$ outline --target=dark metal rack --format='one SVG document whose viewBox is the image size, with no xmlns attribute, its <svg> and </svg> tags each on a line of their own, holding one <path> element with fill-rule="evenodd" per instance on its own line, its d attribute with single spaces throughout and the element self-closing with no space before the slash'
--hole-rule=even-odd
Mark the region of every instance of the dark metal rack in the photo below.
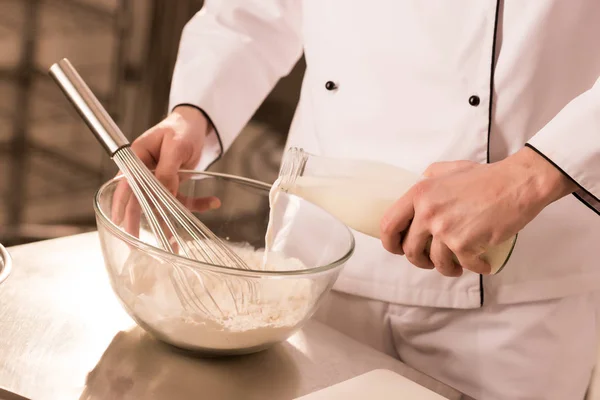
<svg viewBox="0 0 600 400">
<path fill-rule="evenodd" d="M 127 136 L 132 139 L 162 119 L 167 111 L 170 79 L 176 58 L 181 31 L 186 23 L 202 6 L 203 0 L 0 0 L 0 56 L 4 53 L 2 47 L 2 36 L 12 32 L 20 58 L 8 67 L 0 67 L 0 242 L 7 245 L 67 235 L 95 229 L 92 197 L 97 188 L 117 170 L 46 73 L 50 65 L 67 54 Z M 279 157 L 294 108 L 294 99 L 282 100 L 277 95 L 268 97 L 252 119 L 265 129 L 246 136 L 213 167 L 220 171 L 237 173 L 257 179 L 270 179 L 277 171 Z M 42 65 L 39 54 L 49 37 L 61 36 L 68 42 L 75 36 L 82 41 L 99 31 L 108 32 L 114 38 L 108 62 L 102 59 L 102 65 L 81 57 L 77 51 L 64 47 Z M 301 62 L 291 77 L 283 80 L 274 92 L 298 95 L 303 66 Z M 102 84 L 93 78 L 100 74 L 110 77 Z M 8 84 L 12 86 L 9 94 L 3 94 L 2 89 Z M 138 61 L 132 62 L 130 56 L 138 50 Z M 102 8 L 100 3 L 112 3 L 116 7 Z M 55 208 L 42 207 L 48 203 L 56 204 Z M 54 20 L 48 21 L 47 13 L 52 13 Z M 136 33 L 138 44 L 133 46 Z M 60 208 L 60 215 L 53 215 Z"/>
<path fill-rule="evenodd" d="M 43 224 L 26 217 L 26 207 L 39 202 L 48 202 L 57 197 L 68 204 L 69 198 L 81 191 L 89 193 L 112 173 L 109 162 L 99 147 L 85 149 L 87 159 L 95 159 L 95 163 L 86 162 L 74 154 L 82 149 L 48 145 L 52 138 L 41 141 L 32 132 L 34 124 L 42 122 L 49 124 L 69 124 L 76 130 L 86 129 L 78 120 L 74 113 L 69 112 L 58 90 L 52 87 L 46 72 L 48 65 L 40 65 L 39 56 L 40 41 L 50 35 L 77 35 L 81 40 L 99 30 L 112 32 L 116 39 L 109 71 L 103 72 L 111 75 L 110 89 L 104 92 L 98 91 L 100 97 L 117 121 L 123 117 L 119 112 L 123 99 L 122 89 L 126 78 L 125 56 L 127 48 L 131 16 L 128 0 L 119 0 L 116 8 L 111 10 L 75 0 L 1 0 L 0 7 L 3 11 L 0 22 L 5 31 L 13 31 L 20 40 L 18 64 L 0 70 L 0 81 L 14 86 L 14 97 L 8 102 L 14 104 L 13 110 L 0 110 L 0 118 L 7 119 L 12 127 L 9 141 L 0 142 L 0 157 L 5 158 L 4 189 L 0 203 L 0 211 L 4 210 L 4 218 L 0 220 L 0 241 L 10 244 L 65 235 L 93 229 L 93 213 L 82 221 L 53 221 L 51 215 Z M 42 16 L 43 12 L 49 12 L 61 21 L 51 33 L 42 31 Z M 85 69 L 89 73 L 99 67 L 86 64 Z M 40 113 L 36 106 L 44 102 L 44 112 Z M 45 184 L 37 185 L 32 180 Z"/>
</svg>

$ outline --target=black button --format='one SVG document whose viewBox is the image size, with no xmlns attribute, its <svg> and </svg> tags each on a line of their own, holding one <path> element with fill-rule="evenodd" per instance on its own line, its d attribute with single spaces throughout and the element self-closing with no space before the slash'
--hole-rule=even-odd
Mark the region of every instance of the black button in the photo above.
<svg viewBox="0 0 600 400">
<path fill-rule="evenodd" d="M 337 85 L 332 81 L 327 81 L 325 84 L 325 88 L 330 91 L 337 89 Z"/>
<path fill-rule="evenodd" d="M 469 100 L 468 99 L 470 105 L 475 107 L 479 105 L 480 103 L 480 98 L 478 96 L 474 95 L 470 97 Z"/>
</svg>

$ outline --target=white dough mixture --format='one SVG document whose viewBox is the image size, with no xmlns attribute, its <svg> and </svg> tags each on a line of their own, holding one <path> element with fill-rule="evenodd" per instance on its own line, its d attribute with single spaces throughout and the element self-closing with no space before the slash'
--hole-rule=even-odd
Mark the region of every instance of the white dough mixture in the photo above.
<svg viewBox="0 0 600 400">
<path fill-rule="evenodd" d="M 286 339 L 309 314 L 316 297 L 312 291 L 316 289 L 309 278 L 271 279 L 249 278 L 224 274 L 216 275 L 209 272 L 192 271 L 188 268 L 177 268 L 157 260 L 139 250 L 133 250 L 118 275 L 116 286 L 118 294 L 140 320 L 153 329 L 166 335 L 166 340 L 183 347 L 190 346 L 222 350 L 249 348 Z M 269 252 L 266 258 L 264 250 L 256 250 L 249 246 L 231 248 L 254 270 L 298 270 L 307 268 L 300 260 L 286 257 L 279 252 Z M 208 311 L 204 313 L 183 306 L 173 283 L 177 277 L 179 282 L 187 282 L 183 293 L 193 293 L 195 302 Z"/>
</svg>

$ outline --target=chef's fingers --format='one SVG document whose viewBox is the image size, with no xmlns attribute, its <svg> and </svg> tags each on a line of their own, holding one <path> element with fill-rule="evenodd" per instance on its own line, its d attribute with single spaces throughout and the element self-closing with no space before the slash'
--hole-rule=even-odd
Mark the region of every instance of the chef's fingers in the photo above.
<svg viewBox="0 0 600 400">
<path fill-rule="evenodd" d="M 161 149 L 164 138 L 167 134 L 169 129 L 157 126 L 149 129 L 140 136 L 131 144 L 131 148 L 147 167 L 151 169 L 155 168 L 161 156 Z"/>
<path fill-rule="evenodd" d="M 461 267 L 463 268 L 479 274 L 491 274 L 491 266 L 487 262 L 480 258 L 480 255 L 484 252 L 480 251 L 474 251 L 472 247 L 458 246 L 454 246 L 447 244 L 450 249 L 455 255 Z"/>
<path fill-rule="evenodd" d="M 142 211 L 139 202 L 132 191 L 127 179 L 121 178 L 113 195 L 112 209 L 114 217 L 113 221 L 121 226 L 127 232 L 135 237 L 139 237 L 140 220 Z M 165 128 L 157 128 L 155 127 L 148 130 L 133 142 L 131 146 L 132 150 L 149 169 L 154 169 L 156 166 L 156 161 L 159 157 L 163 133 L 159 130 Z"/>
<path fill-rule="evenodd" d="M 214 196 L 200 197 L 185 196 L 181 194 L 177 194 L 177 198 L 182 205 L 191 211 L 200 213 L 219 208 L 221 205 L 220 199 Z M 162 229 L 171 246 L 171 250 L 175 253 L 179 253 L 179 245 L 171 229 L 161 218 L 159 221 Z"/>
<path fill-rule="evenodd" d="M 431 242 L 431 246 L 429 252 L 429 257 L 438 272 L 445 276 L 454 277 L 462 276 L 462 267 L 454 262 L 452 251 L 440 240 L 434 237 Z"/>
<path fill-rule="evenodd" d="M 179 180 L 178 171 L 183 162 L 183 156 L 185 156 L 185 148 L 178 139 L 173 139 L 174 135 L 174 131 L 170 128 L 161 127 L 157 126 L 147 131 L 132 144 L 132 149 L 149 169 L 154 169 L 154 173 L 157 178 L 172 194 L 176 194 L 179 184 Z"/>
<path fill-rule="evenodd" d="M 221 206 L 221 202 L 219 198 L 214 196 L 204 197 L 197 197 L 185 196 L 181 194 L 177 194 L 177 199 L 187 208 L 192 211 L 199 212 L 199 213 L 215 209 L 217 209 Z"/>
<path fill-rule="evenodd" d="M 427 178 L 431 178 L 444 175 L 473 167 L 473 166 L 477 164 L 471 161 L 462 160 L 458 161 L 438 162 L 432 164 L 424 171 L 423 176 Z"/>
<path fill-rule="evenodd" d="M 426 251 L 426 247 L 431 237 L 430 232 L 426 229 L 417 221 L 413 221 L 402 241 L 402 249 L 407 259 L 414 265 L 420 268 L 427 269 L 433 269 L 434 265 L 430 259 Z"/>
<path fill-rule="evenodd" d="M 381 240 L 384 248 L 391 253 L 396 254 L 403 255 L 402 244 L 402 235 L 409 227 L 414 216 L 414 211 L 413 200 L 414 192 L 412 189 L 399 199 L 387 210 L 382 219 L 380 224 Z"/>
<path fill-rule="evenodd" d="M 122 224 L 130 197 L 134 196 L 126 178 L 122 176 L 121 171 L 117 176 L 119 180 L 113 196 L 111 211 L 112 220 L 117 224 Z M 151 153 L 144 148 L 145 144 L 150 140 L 146 139 L 142 140 L 142 147 L 138 142 L 142 137 L 146 137 L 144 133 L 137 141 L 132 144 L 132 149 L 145 165 L 149 168 L 155 168 L 155 161 Z"/>
<path fill-rule="evenodd" d="M 137 238 L 139 238 L 139 233 L 141 214 L 141 208 L 137 199 L 134 195 L 130 195 L 126 205 L 123 223 L 122 224 L 123 229 L 128 233 Z"/>
<path fill-rule="evenodd" d="M 119 225 L 127 232 L 136 237 L 139 237 L 139 227 L 142 210 L 137 199 L 125 181 L 125 184 L 117 188 L 123 190 L 124 193 L 115 197 L 120 204 L 114 207 L 116 215 L 120 216 L 118 223 L 113 217 L 113 221 Z M 194 197 L 178 194 L 177 197 L 182 204 L 193 212 L 203 212 L 218 208 L 222 205 L 220 199 L 214 196 L 200 197 Z M 168 239 L 173 238 L 171 233 L 161 219 L 161 226 Z"/>
<path fill-rule="evenodd" d="M 124 179 L 120 179 L 115 190 L 113 194 L 111 206 L 111 221 L 117 225 L 120 225 L 123 221 L 125 214 L 126 207 L 132 192 L 128 184 L 126 179 L 122 178 Z"/>
<path fill-rule="evenodd" d="M 187 143 L 171 135 L 165 135 L 161 145 L 160 158 L 156 167 L 155 174 L 158 180 L 173 194 L 177 193 L 180 181 L 178 172 L 184 162 L 189 159 L 193 150 Z"/>
</svg>

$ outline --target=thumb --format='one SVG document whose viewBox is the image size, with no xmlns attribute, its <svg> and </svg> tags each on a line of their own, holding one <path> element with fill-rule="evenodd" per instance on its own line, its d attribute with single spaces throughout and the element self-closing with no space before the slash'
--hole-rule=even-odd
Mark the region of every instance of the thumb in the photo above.
<svg viewBox="0 0 600 400">
<path fill-rule="evenodd" d="M 432 164 L 423 172 L 423 176 L 427 178 L 432 178 L 445 175 L 450 173 L 457 172 L 473 167 L 476 163 L 471 161 L 465 160 L 461 160 L 457 161 L 437 162 Z"/>
</svg>

